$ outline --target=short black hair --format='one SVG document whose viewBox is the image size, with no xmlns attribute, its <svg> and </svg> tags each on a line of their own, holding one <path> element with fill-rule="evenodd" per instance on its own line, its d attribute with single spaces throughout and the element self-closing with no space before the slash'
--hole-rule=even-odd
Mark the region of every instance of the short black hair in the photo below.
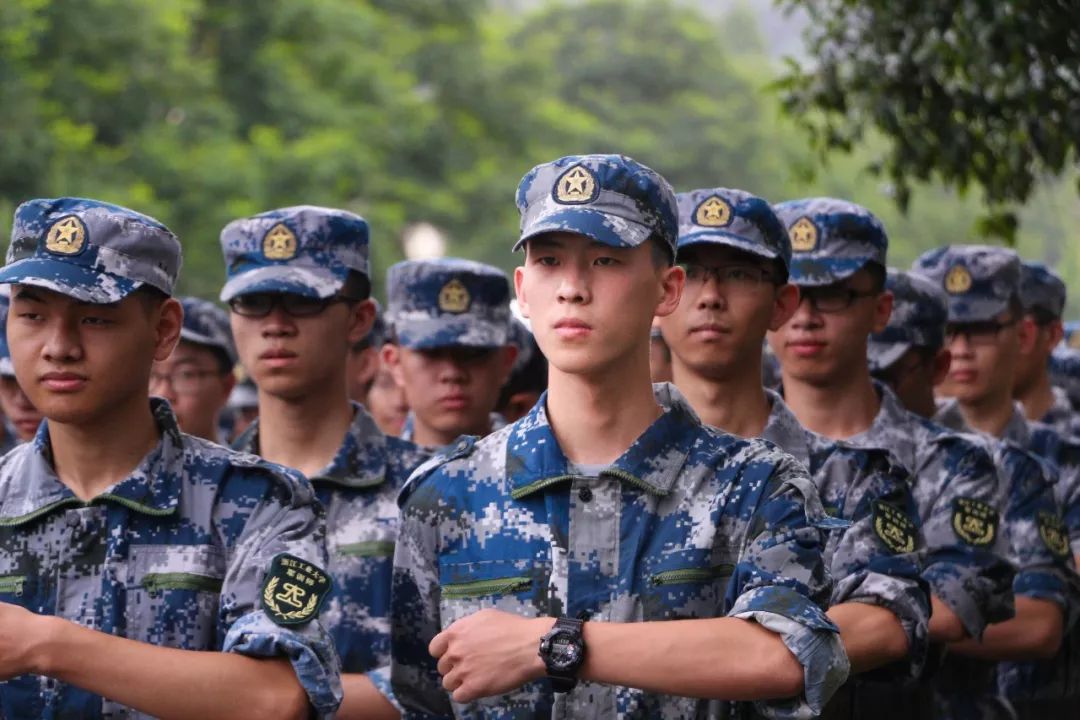
<svg viewBox="0 0 1080 720">
<path fill-rule="evenodd" d="M 672 267 L 675 263 L 675 254 L 669 243 L 656 233 L 652 233 L 649 237 L 646 242 L 650 243 L 650 249 L 652 261 L 655 267 L 659 269 Z"/>
<path fill-rule="evenodd" d="M 365 274 L 355 270 L 350 270 L 342 287 L 338 294 L 351 302 L 360 302 L 366 300 L 370 297 L 371 289 L 371 283 L 369 277 Z"/>
<path fill-rule="evenodd" d="M 884 266 L 876 262 L 868 262 L 863 267 L 870 275 L 873 283 L 871 291 L 875 293 L 880 293 L 884 291 L 886 287 L 887 277 L 887 270 Z"/>
</svg>

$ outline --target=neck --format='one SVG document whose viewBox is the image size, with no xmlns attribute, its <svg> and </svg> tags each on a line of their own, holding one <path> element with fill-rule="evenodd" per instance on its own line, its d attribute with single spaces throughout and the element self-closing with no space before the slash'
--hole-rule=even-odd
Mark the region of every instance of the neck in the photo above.
<svg viewBox="0 0 1080 720">
<path fill-rule="evenodd" d="M 299 470 L 308 477 L 314 476 L 331 463 L 341 446 L 355 414 L 346 394 L 344 371 L 339 382 L 326 382 L 315 384 L 312 390 L 297 398 L 281 398 L 259 390 L 259 452 L 264 459 Z"/>
<path fill-rule="evenodd" d="M 440 448 L 450 444 L 462 435 L 474 435 L 480 437 L 490 434 L 491 430 L 490 413 L 485 414 L 482 421 L 471 427 L 448 431 L 436 428 L 424 422 L 420 415 L 413 413 L 413 423 L 412 442 L 422 447 L 430 447 Z"/>
<path fill-rule="evenodd" d="M 1048 372 L 1042 371 L 1034 381 L 1023 390 L 1017 393 L 1015 399 L 1019 400 L 1022 404 L 1027 418 L 1036 421 L 1044 417 L 1054 404 L 1054 396 Z"/>
<path fill-rule="evenodd" d="M 663 413 L 654 397 L 650 377 L 647 352 L 643 352 L 641 358 L 634 358 L 625 369 L 610 369 L 588 376 L 561 372 L 551 365 L 546 410 L 550 423 L 561 450 L 571 462 L 583 464 L 599 464 L 612 462 L 619 458 L 633 443 Z"/>
<path fill-rule="evenodd" d="M 721 379 L 709 378 L 691 370 L 677 356 L 673 355 L 672 364 L 674 383 L 704 423 L 742 437 L 761 437 L 768 420 L 771 408 L 762 385 L 760 358 L 757 364 L 747 363 L 743 372 L 737 372 Z"/>
<path fill-rule="evenodd" d="M 131 474 L 160 441 L 160 432 L 152 414 L 147 396 L 139 395 L 119 406 L 115 406 L 107 417 L 98 417 L 86 425 L 61 423 L 48 419 L 48 425 L 54 468 L 60 480 L 82 500 L 88 501 Z"/>
<path fill-rule="evenodd" d="M 1015 408 L 1009 394 L 998 397 L 987 398 L 979 402 L 959 402 L 958 406 L 967 426 L 976 431 L 1000 438 L 1013 415 Z"/>
<path fill-rule="evenodd" d="M 834 440 L 842 440 L 864 432 L 870 428 L 880 408 L 880 402 L 865 364 L 830 384 L 818 385 L 798 381 L 782 370 L 784 399 L 801 424 L 807 429 Z"/>
</svg>

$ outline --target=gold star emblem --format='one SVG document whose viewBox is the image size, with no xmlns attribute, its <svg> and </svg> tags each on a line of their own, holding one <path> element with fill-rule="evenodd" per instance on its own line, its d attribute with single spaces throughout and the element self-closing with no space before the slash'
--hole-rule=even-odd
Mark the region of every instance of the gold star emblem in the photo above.
<svg viewBox="0 0 1080 720">
<path fill-rule="evenodd" d="M 818 232 L 815 224 L 807 217 L 802 217 L 788 228 L 793 252 L 808 252 L 813 250 L 816 246 L 818 239 Z"/>
<path fill-rule="evenodd" d="M 84 224 L 78 217 L 71 215 L 60 219 L 51 226 L 46 236 L 45 246 L 48 251 L 63 255 L 72 255 L 81 251 L 85 245 L 86 233 Z"/>
<path fill-rule="evenodd" d="M 282 223 L 277 223 L 265 234 L 263 242 L 263 254 L 267 259 L 276 260 L 289 260 L 296 256 L 297 248 L 297 240 L 295 234 L 286 226 Z"/>
<path fill-rule="evenodd" d="M 695 213 L 695 224 L 707 227 L 721 227 L 730 223 L 731 219 L 731 208 L 729 204 L 718 196 L 714 195 L 700 203 Z"/>
<path fill-rule="evenodd" d="M 595 176 L 589 169 L 581 165 L 576 165 L 561 175 L 556 182 L 555 193 L 555 199 L 559 202 L 565 204 L 582 204 L 590 202 L 594 199 L 597 193 L 597 185 Z"/>
<path fill-rule="evenodd" d="M 453 314 L 460 314 L 467 311 L 471 302 L 471 297 L 465 285 L 459 280 L 455 278 L 447 282 L 441 289 L 438 296 L 438 306 L 441 311 Z"/>
<path fill-rule="evenodd" d="M 972 277 L 967 268 L 961 265 L 956 265 L 949 270 L 944 279 L 944 288 L 950 294 L 961 294 L 967 292 L 972 287 Z"/>
</svg>

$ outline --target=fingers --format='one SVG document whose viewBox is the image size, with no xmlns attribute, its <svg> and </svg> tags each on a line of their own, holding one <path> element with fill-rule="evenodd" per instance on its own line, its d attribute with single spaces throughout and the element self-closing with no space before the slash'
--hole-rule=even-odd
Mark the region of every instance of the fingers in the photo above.
<svg viewBox="0 0 1080 720">
<path fill-rule="evenodd" d="M 441 658 L 447 651 L 449 644 L 449 638 L 446 631 L 443 631 L 435 636 L 429 644 L 429 654 L 436 658 Z"/>
</svg>

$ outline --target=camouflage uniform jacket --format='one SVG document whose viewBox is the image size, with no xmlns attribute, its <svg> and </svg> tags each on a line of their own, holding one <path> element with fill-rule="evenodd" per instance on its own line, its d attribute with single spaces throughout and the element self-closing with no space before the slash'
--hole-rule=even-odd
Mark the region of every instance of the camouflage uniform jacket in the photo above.
<svg viewBox="0 0 1080 720">
<path fill-rule="evenodd" d="M 257 657 L 288 657 L 320 718 L 331 716 L 342 698 L 337 660 L 330 639 L 317 618 L 301 624 L 276 624 L 262 597 L 271 562 L 286 553 L 296 560 L 323 568 L 326 564 L 324 520 L 309 484 L 299 474 L 180 432 L 167 403 L 155 399 L 152 404 L 162 441 L 129 476 L 86 503 L 60 482 L 53 469 L 48 424 L 43 423 L 35 439 L 0 459 L 0 601 L 19 605 L 37 613 L 58 616 L 92 629 L 156 645 L 191 650 L 234 652 Z M 10 718 L 79 717 L 145 717 L 112 701 L 50 678 L 25 674 L 0 684 L 1 715 Z"/>
<path fill-rule="evenodd" d="M 1080 415 L 1074 410 L 1066 389 L 1055 386 L 1051 388 L 1054 396 L 1054 402 L 1039 422 L 1052 428 L 1065 437 L 1072 438 L 1080 436 Z"/>
<path fill-rule="evenodd" d="M 336 456 L 326 468 L 310 478 L 319 501 L 326 510 L 327 544 L 329 555 L 329 571 L 335 585 L 323 609 L 322 623 L 329 630 L 341 659 L 342 671 L 348 673 L 367 673 L 378 688 L 393 701 L 389 680 L 390 654 L 390 594 L 393 554 L 398 528 L 397 496 L 409 474 L 428 456 L 413 444 L 383 434 L 362 406 L 354 405 L 354 419 Z M 251 452 L 259 452 L 257 419 L 236 442 L 236 447 Z"/>
<path fill-rule="evenodd" d="M 761 440 L 742 440 L 704 426 L 671 384 L 655 388 L 664 412 L 619 459 L 595 477 L 573 476 L 546 417 L 546 394 L 526 417 L 478 442 L 464 438 L 454 450 L 417 470 L 403 494 L 402 526 L 395 557 L 393 605 L 393 686 L 409 717 L 510 718 L 724 718 L 746 709 L 729 702 L 660 695 L 630 688 L 582 682 L 573 691 L 556 696 L 546 681 L 532 682 L 508 694 L 463 705 L 451 703 L 427 646 L 434 635 L 455 621 L 489 606 L 530 617 L 586 615 L 596 622 L 635 622 L 690 618 L 751 617 L 780 636 L 805 668 L 805 691 L 800 697 L 759 704 L 759 710 L 780 717 L 808 717 L 819 710 L 847 674 L 847 661 L 835 627 L 814 599 L 829 596 L 828 576 L 822 558 L 822 529 L 842 522 L 826 517 L 813 484 L 793 459 Z"/>
</svg>

